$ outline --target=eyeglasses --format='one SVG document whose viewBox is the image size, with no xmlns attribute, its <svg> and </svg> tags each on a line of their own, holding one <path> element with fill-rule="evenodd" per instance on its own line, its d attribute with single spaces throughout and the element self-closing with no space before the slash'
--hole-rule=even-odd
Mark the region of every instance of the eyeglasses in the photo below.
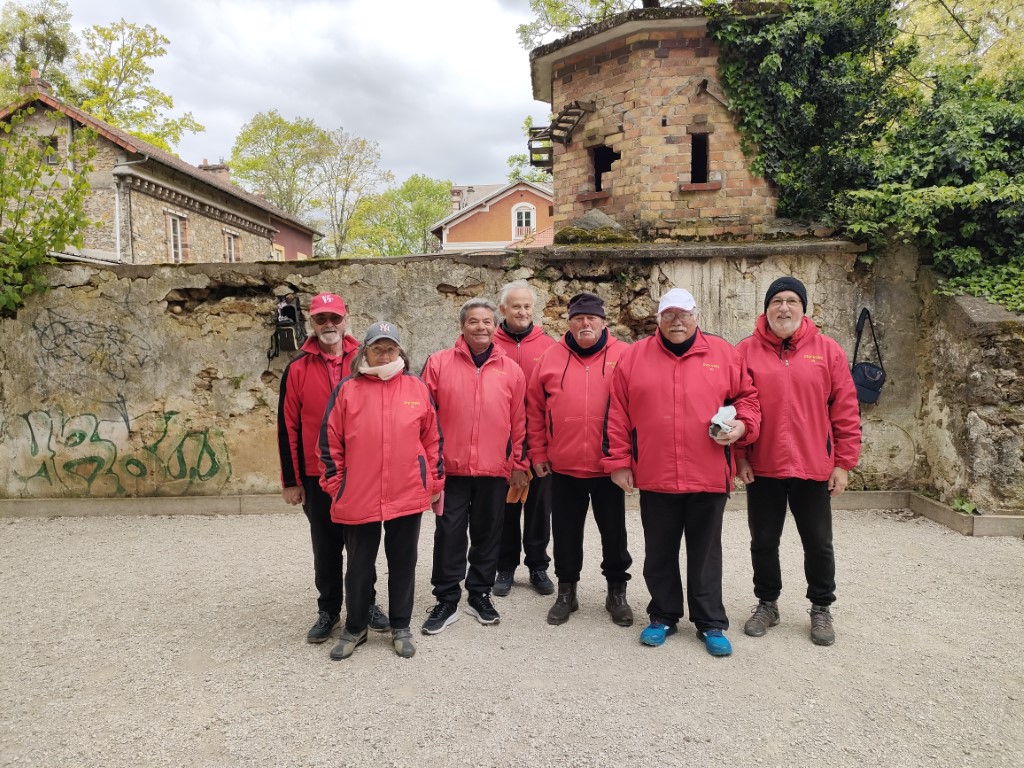
<svg viewBox="0 0 1024 768">
<path fill-rule="evenodd" d="M 694 313 L 686 311 L 665 311 L 660 314 L 662 319 L 670 323 L 678 320 L 686 323 L 691 322 L 694 318 Z"/>
<path fill-rule="evenodd" d="M 311 317 L 313 323 L 317 325 L 322 325 L 330 322 L 335 325 L 338 325 L 345 320 L 345 316 L 343 316 L 331 313 L 319 313 Z"/>
</svg>

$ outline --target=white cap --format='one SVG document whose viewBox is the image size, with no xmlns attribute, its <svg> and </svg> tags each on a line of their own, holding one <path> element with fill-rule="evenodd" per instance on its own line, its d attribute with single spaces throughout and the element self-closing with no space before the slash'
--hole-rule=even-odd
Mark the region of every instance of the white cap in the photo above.
<svg viewBox="0 0 1024 768">
<path fill-rule="evenodd" d="M 658 315 L 671 308 L 687 311 L 693 311 L 696 307 L 696 303 L 694 298 L 687 290 L 679 288 L 673 288 L 663 295 L 659 302 Z"/>
</svg>

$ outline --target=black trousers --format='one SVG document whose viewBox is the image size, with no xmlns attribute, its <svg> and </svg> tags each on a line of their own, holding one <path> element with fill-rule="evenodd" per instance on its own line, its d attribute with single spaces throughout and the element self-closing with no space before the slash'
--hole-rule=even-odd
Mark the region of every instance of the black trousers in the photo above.
<svg viewBox="0 0 1024 768">
<path fill-rule="evenodd" d="M 438 600 L 458 603 L 461 597 L 460 584 L 465 577 L 465 589 L 471 593 L 489 593 L 494 583 L 501 533 L 502 519 L 508 487 L 508 479 L 501 477 L 474 477 L 446 475 L 443 514 L 436 518 L 432 575 L 433 593 Z"/>
<path fill-rule="evenodd" d="M 318 610 L 327 612 L 333 616 L 340 615 L 343 597 L 343 570 L 344 526 L 332 522 L 330 515 L 331 497 L 319 486 L 319 478 L 302 476 L 305 499 L 303 508 L 310 525 L 314 564 L 315 585 L 318 591 Z"/>
<path fill-rule="evenodd" d="M 632 563 L 627 544 L 624 492 L 606 476 L 593 478 L 579 478 L 552 472 L 552 526 L 555 573 L 559 583 L 575 583 L 579 581 L 584 559 L 584 530 L 588 507 L 592 505 L 595 521 L 600 532 L 603 558 L 601 564 L 602 574 L 609 583 L 618 583 L 630 580 L 628 570 Z"/>
<path fill-rule="evenodd" d="M 685 535 L 687 582 L 687 603 L 691 621 L 698 630 L 727 629 L 729 624 L 722 598 L 722 557 L 721 536 L 726 494 L 700 493 L 672 494 L 640 491 L 641 518 L 645 535 L 644 578 L 652 598 L 647 610 L 651 620 L 674 626 L 683 615 L 683 593 L 679 559 L 681 542 Z"/>
<path fill-rule="evenodd" d="M 383 530 L 388 572 L 389 617 L 392 629 L 409 628 L 414 601 L 415 574 L 422 512 L 385 521 L 356 525 L 345 525 L 346 547 L 348 551 L 348 565 L 345 581 L 347 591 L 346 606 L 346 630 L 357 634 L 368 626 L 370 609 L 374 602 L 375 565 Z"/>
<path fill-rule="evenodd" d="M 498 564 L 498 570 L 514 570 L 520 563 L 520 551 L 524 554 L 523 562 L 529 570 L 546 570 L 550 563 L 547 548 L 551 535 L 551 475 L 544 477 L 535 477 L 531 480 L 526 503 L 505 504 Z M 520 517 L 524 523 L 520 530 Z"/>
<path fill-rule="evenodd" d="M 835 601 L 835 568 L 830 497 L 826 481 L 757 477 L 746 488 L 753 571 L 754 594 L 760 600 L 774 601 L 778 599 L 782 588 L 779 548 L 788 506 L 792 512 L 803 547 L 804 557 L 804 572 L 807 584 L 806 598 L 813 604 L 829 606 Z"/>
</svg>

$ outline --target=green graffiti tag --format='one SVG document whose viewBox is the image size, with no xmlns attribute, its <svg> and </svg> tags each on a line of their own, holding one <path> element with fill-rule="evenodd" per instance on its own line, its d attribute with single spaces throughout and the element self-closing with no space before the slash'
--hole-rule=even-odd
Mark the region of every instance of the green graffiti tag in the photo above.
<svg viewBox="0 0 1024 768">
<path fill-rule="evenodd" d="M 23 494 L 27 496 L 163 496 L 216 494 L 230 480 L 231 468 L 224 432 L 215 428 L 196 429 L 180 412 L 173 411 L 144 414 L 133 419 L 122 416 L 104 421 L 93 414 L 80 414 L 68 417 L 58 408 L 53 411 L 31 411 L 12 420 L 9 426 L 13 448 L 13 475 L 23 483 Z"/>
</svg>

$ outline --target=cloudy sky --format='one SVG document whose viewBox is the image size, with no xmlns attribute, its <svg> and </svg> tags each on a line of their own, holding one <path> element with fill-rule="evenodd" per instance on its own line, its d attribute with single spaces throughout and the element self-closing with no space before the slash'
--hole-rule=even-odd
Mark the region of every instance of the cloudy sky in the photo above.
<svg viewBox="0 0 1024 768">
<path fill-rule="evenodd" d="M 174 116 L 189 111 L 207 131 L 186 137 L 176 149 L 182 158 L 194 164 L 228 157 L 240 127 L 258 113 L 276 108 L 286 119 L 310 118 L 323 128 L 343 127 L 347 132 L 379 142 L 383 163 L 401 181 L 415 172 L 461 184 L 501 183 L 507 175 L 506 157 L 526 149 L 520 124 L 531 113 L 539 124 L 546 122 L 548 106 L 532 99 L 528 53 L 520 47 L 515 32 L 517 25 L 530 20 L 528 0 L 104 0 L 67 0 L 76 30 L 123 19 L 140 25 L 151 24 L 170 40 L 167 56 L 153 62 L 153 83 L 175 99 Z"/>
</svg>

